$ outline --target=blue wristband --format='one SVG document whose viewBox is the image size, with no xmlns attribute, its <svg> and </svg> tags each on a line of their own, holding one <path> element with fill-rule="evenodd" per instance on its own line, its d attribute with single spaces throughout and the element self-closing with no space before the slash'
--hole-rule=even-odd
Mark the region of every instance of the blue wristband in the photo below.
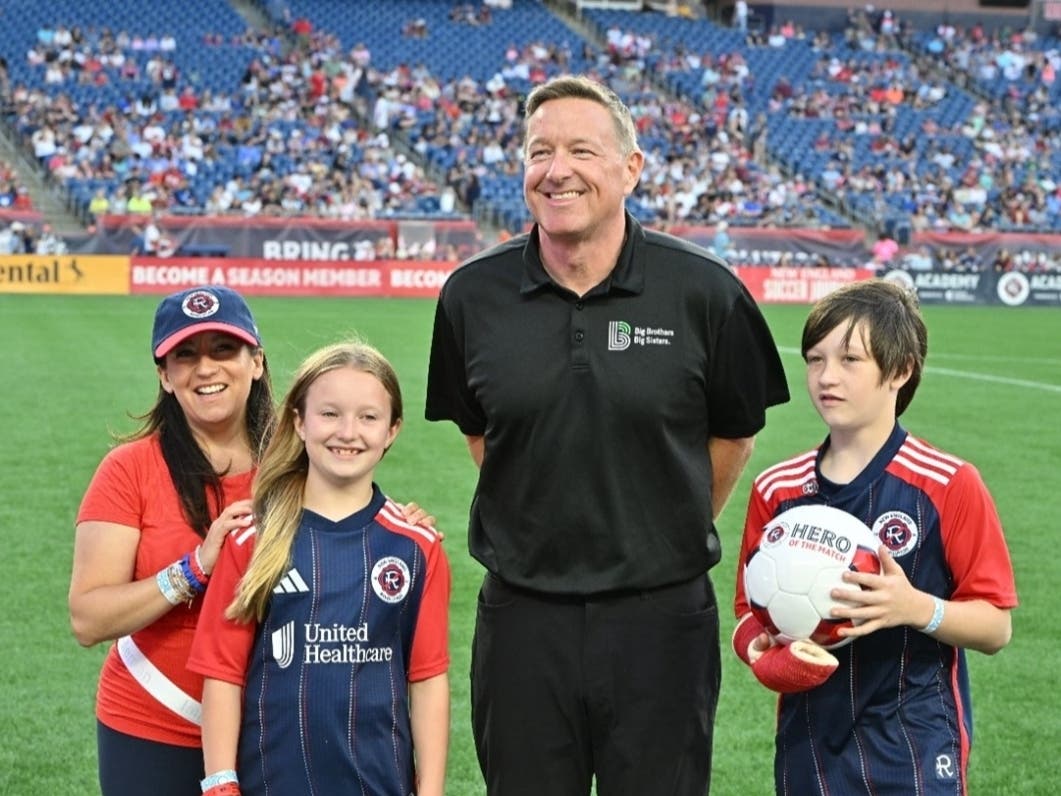
<svg viewBox="0 0 1061 796">
<path fill-rule="evenodd" d="M 193 590 L 198 593 L 202 593 L 205 589 L 205 585 L 199 581 L 194 572 L 191 563 L 191 555 L 187 554 L 180 560 L 181 569 L 184 576 Z"/>
<path fill-rule="evenodd" d="M 929 623 L 921 629 L 921 633 L 930 634 L 936 631 L 940 626 L 944 617 L 944 602 L 939 596 L 933 596 L 934 604 L 934 610 L 933 615 Z"/>
<path fill-rule="evenodd" d="M 220 785 L 230 783 L 238 784 L 238 779 L 236 771 L 231 769 L 217 771 L 200 781 L 201 791 L 204 793 L 211 788 Z"/>
</svg>

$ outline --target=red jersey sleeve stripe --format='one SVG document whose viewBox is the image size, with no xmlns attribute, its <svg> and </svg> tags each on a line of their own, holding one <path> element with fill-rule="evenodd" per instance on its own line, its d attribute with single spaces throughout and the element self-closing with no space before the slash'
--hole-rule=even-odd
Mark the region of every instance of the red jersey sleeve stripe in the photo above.
<svg viewBox="0 0 1061 796">
<path fill-rule="evenodd" d="M 944 452 L 915 437 L 908 435 L 904 443 L 904 447 L 908 446 L 922 453 L 928 458 L 936 460 L 942 463 L 945 462 L 953 466 L 955 470 L 965 464 L 963 460 L 950 454 Z"/>
<path fill-rule="evenodd" d="M 943 455 L 934 449 L 923 444 L 917 445 L 912 444 L 908 438 L 894 458 L 893 462 L 913 472 L 943 485 L 948 485 L 962 465 L 962 461 L 950 456 Z"/>
<path fill-rule="evenodd" d="M 945 474 L 929 467 L 921 466 L 905 456 L 901 452 L 895 456 L 893 461 L 912 472 L 930 479 L 946 486 L 950 480 L 951 474 Z"/>
<path fill-rule="evenodd" d="M 777 467 L 772 468 L 764 472 L 756 481 L 756 487 L 763 496 L 764 500 L 769 501 L 774 493 L 779 489 L 798 486 L 814 477 L 816 456 L 816 450 L 788 461 Z"/>
</svg>

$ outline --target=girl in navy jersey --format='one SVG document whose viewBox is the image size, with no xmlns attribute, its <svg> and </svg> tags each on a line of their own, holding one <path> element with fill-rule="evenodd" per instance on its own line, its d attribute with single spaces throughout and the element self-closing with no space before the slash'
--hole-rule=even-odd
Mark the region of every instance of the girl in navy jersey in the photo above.
<svg viewBox="0 0 1061 796">
<path fill-rule="evenodd" d="M 317 351 L 304 361 L 282 406 L 277 428 L 263 456 L 253 492 L 255 528 L 245 529 L 227 539 L 205 602 L 188 667 L 205 676 L 203 704 L 204 794 L 231 794 L 363 792 L 398 796 L 442 794 L 448 741 L 449 713 L 447 622 L 450 574 L 437 532 L 409 522 L 373 481 L 375 467 L 397 437 L 402 420 L 401 392 L 393 368 L 375 349 L 360 343 L 340 343 Z"/>
<path fill-rule="evenodd" d="M 881 574 L 845 573 L 846 587 L 832 593 L 853 605 L 832 610 L 833 617 L 862 619 L 861 624 L 840 632 L 854 641 L 830 653 L 818 648 L 774 645 L 750 612 L 741 577 L 736 578 L 734 649 L 765 685 L 780 692 L 775 761 L 775 785 L 778 793 L 895 796 L 966 793 L 972 725 L 966 647 L 991 655 L 1006 646 L 1011 636 L 1010 609 L 1018 605 L 1013 572 L 996 507 L 975 466 L 908 434 L 897 422 L 918 388 L 927 349 L 927 331 L 913 294 L 892 282 L 877 279 L 846 285 L 817 302 L 804 326 L 802 345 L 809 397 L 829 429 L 822 445 L 764 470 L 753 483 L 738 566 L 739 574 L 769 520 L 793 506 L 816 503 L 837 507 L 859 518 L 880 537 Z"/>
</svg>

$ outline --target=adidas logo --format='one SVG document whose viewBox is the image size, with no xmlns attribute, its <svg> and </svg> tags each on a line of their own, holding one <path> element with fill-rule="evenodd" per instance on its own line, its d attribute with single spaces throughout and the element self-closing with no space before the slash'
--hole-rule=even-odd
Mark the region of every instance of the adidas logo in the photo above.
<svg viewBox="0 0 1061 796">
<path fill-rule="evenodd" d="M 279 582 L 277 586 L 273 589 L 273 593 L 278 594 L 307 593 L 310 589 L 296 568 L 292 567 L 288 572 Z"/>
</svg>

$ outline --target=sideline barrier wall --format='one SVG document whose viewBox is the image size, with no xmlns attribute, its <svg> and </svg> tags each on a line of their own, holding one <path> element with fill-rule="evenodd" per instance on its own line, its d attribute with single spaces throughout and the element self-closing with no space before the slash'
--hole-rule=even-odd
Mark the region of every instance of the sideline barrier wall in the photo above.
<svg viewBox="0 0 1061 796">
<path fill-rule="evenodd" d="M 117 294 L 165 294 L 200 284 L 226 285 L 248 295 L 295 296 L 360 296 L 434 298 L 459 262 L 430 260 L 319 261 L 236 258 L 171 258 L 74 255 L 0 255 L 0 293 Z M 923 304 L 1026 306 L 1061 306 L 1061 272 L 960 272 L 939 270 L 913 271 L 893 268 L 882 275 L 914 289 Z M 807 304 L 815 301 L 843 284 L 873 277 L 875 270 L 865 268 L 734 267 L 733 271 L 761 304 Z"/>
</svg>

